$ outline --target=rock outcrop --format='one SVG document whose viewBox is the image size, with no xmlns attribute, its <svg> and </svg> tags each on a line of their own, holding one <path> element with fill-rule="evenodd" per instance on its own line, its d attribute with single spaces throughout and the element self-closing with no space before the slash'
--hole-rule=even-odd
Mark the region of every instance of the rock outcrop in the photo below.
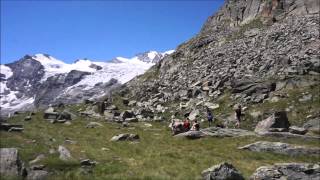
<svg viewBox="0 0 320 180">
<path fill-rule="evenodd" d="M 59 156 L 60 159 L 64 161 L 66 161 L 72 159 L 72 157 L 70 151 L 65 147 L 60 145 L 58 148 L 58 151 L 60 155 Z"/>
<path fill-rule="evenodd" d="M 320 148 L 309 148 L 309 147 L 293 145 L 285 143 L 277 142 L 258 141 L 258 142 L 253 143 L 239 148 L 240 149 L 252 151 L 261 152 L 271 152 L 275 153 L 284 154 L 292 156 L 302 155 L 319 156 L 320 154 Z"/>
<path fill-rule="evenodd" d="M 25 170 L 23 166 L 23 162 L 21 161 L 19 156 L 18 151 L 16 148 L 0 148 L 0 176 L 17 177 L 25 176 Z"/>
<path fill-rule="evenodd" d="M 259 134 L 259 133 L 268 132 L 280 131 L 285 132 L 289 131 L 290 124 L 289 122 L 285 111 L 280 111 L 282 112 L 274 112 L 273 115 L 264 120 L 260 122 L 256 125 L 255 132 Z"/>
<path fill-rule="evenodd" d="M 283 163 L 281 164 L 276 164 L 272 166 L 267 166 L 259 167 L 256 171 L 251 177 L 250 179 L 252 180 L 271 179 L 283 179 L 292 180 L 303 179 L 314 180 L 318 180 L 320 175 L 320 168 L 319 164 L 294 163 Z"/>
<path fill-rule="evenodd" d="M 236 129 L 226 128 L 212 127 L 210 128 L 202 129 L 201 131 L 208 136 L 215 137 L 233 137 L 250 136 L 255 136 L 255 134 L 254 132 L 242 129 Z"/>
<path fill-rule="evenodd" d="M 231 164 L 225 162 L 211 167 L 207 169 L 202 172 L 202 176 L 204 180 L 240 180 L 244 180 L 244 178 L 239 171 L 235 169 L 235 167 Z"/>
<path fill-rule="evenodd" d="M 272 0 L 268 1 L 256 0 L 228 0 L 225 4 L 216 14 L 209 18 L 198 35 L 179 46 L 174 53 L 164 58 L 144 74 L 128 82 L 122 92 L 128 97 L 140 102 L 136 104 L 144 104 L 152 109 L 159 105 L 163 105 L 172 102 L 180 102 L 180 109 L 191 112 L 195 108 L 204 108 L 206 102 L 213 102 L 226 91 L 232 92 L 231 97 L 234 101 L 244 104 L 261 103 L 269 97 L 272 92 L 288 88 L 314 85 L 319 81 L 320 67 L 319 61 L 320 49 L 318 12 L 319 4 L 317 0 L 304 1 L 300 0 Z"/>
<path fill-rule="evenodd" d="M 210 127 L 210 128 L 201 129 L 200 131 L 189 131 L 175 135 L 175 137 L 185 137 L 191 139 L 196 139 L 204 137 L 233 137 L 250 136 L 254 136 L 256 135 L 254 132 L 242 129 L 234 129 L 214 127 Z"/>
</svg>

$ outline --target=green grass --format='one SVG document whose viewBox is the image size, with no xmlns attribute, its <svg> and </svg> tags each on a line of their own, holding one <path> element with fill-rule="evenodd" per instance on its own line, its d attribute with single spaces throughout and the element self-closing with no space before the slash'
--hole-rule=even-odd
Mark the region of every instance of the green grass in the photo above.
<svg viewBox="0 0 320 180">
<path fill-rule="evenodd" d="M 145 127 L 143 123 L 131 124 L 133 128 L 122 128 L 119 124 L 107 123 L 103 123 L 104 127 L 93 129 L 84 128 L 89 121 L 79 118 L 72 121 L 72 125 L 68 126 L 63 124 L 51 124 L 42 118 L 42 113 L 37 113 L 30 122 L 23 121 L 24 115 L 20 115 L 9 120 L 13 123 L 19 123 L 24 125 L 25 129 L 22 133 L 16 132 L 1 132 L 0 147 L 17 147 L 23 161 L 28 162 L 33 159 L 39 154 L 45 154 L 46 158 L 40 163 L 46 165 L 47 170 L 53 173 L 49 179 L 198 179 L 203 170 L 224 161 L 230 162 L 248 178 L 254 171 L 257 167 L 274 163 L 289 162 L 305 162 L 314 163 L 319 162 L 320 157 L 311 157 L 305 156 L 293 157 L 269 153 L 260 153 L 238 150 L 237 147 L 260 140 L 279 141 L 278 139 L 253 137 L 231 138 L 205 138 L 196 140 L 178 139 L 172 137 L 170 131 L 167 127 L 167 123 L 152 123 L 152 127 Z M 141 139 L 140 143 L 120 142 L 110 142 L 111 137 L 120 133 L 127 133 L 138 133 Z M 53 154 L 49 154 L 49 149 L 52 148 L 56 150 L 59 145 L 63 145 L 69 149 L 73 157 L 73 160 L 66 162 L 59 160 L 58 153 Z M 80 167 L 80 159 L 88 158 L 99 162 L 94 168 L 85 170 Z M 296 144 L 303 144 L 309 146 L 320 146 L 318 141 L 283 140 L 283 142 L 288 142 Z M 67 144 L 63 141 L 67 138 L 77 142 L 74 144 Z M 105 151 L 101 148 L 108 148 Z"/>
</svg>

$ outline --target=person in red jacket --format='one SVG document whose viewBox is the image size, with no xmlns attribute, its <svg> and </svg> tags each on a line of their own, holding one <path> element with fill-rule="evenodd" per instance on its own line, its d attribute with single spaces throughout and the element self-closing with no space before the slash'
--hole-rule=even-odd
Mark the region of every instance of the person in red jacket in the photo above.
<svg viewBox="0 0 320 180">
<path fill-rule="evenodd" d="M 188 117 L 184 122 L 183 126 L 185 131 L 189 131 L 190 129 L 190 122 Z"/>
</svg>

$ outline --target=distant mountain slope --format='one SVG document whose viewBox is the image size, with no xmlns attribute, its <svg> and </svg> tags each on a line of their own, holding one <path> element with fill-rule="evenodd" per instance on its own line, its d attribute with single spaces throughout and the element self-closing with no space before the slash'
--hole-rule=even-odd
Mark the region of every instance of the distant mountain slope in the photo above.
<svg viewBox="0 0 320 180">
<path fill-rule="evenodd" d="M 35 106 L 39 107 L 46 106 L 50 104 L 65 103 L 77 103 L 84 99 L 97 98 L 106 94 L 110 89 L 126 82 L 138 75 L 142 74 L 148 69 L 165 56 L 174 51 L 168 51 L 163 53 L 159 53 L 155 51 L 148 51 L 150 52 L 141 53 L 134 57 L 129 59 L 128 58 L 118 57 L 111 61 L 101 62 L 89 61 L 91 60 L 80 59 L 71 64 L 68 64 L 51 56 L 46 54 L 26 55 L 18 61 L 0 66 L 0 82 L 1 87 L 0 91 L 1 101 L 1 113 L 4 114 L 18 110 L 31 109 Z"/>
</svg>

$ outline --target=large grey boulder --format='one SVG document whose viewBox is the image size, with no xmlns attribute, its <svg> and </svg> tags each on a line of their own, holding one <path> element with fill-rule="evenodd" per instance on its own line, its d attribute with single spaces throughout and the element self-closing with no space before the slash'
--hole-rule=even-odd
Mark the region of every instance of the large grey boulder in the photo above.
<svg viewBox="0 0 320 180">
<path fill-rule="evenodd" d="M 253 143 L 239 148 L 239 149 L 252 151 L 261 152 L 270 152 L 282 154 L 286 154 L 291 156 L 302 155 L 320 156 L 320 148 L 309 148 L 309 147 L 293 145 L 285 143 L 277 142 L 259 141 L 254 143 Z"/>
<path fill-rule="evenodd" d="M 286 130 L 288 130 L 290 126 L 290 124 L 289 122 L 285 111 L 280 111 L 278 112 L 274 112 L 273 115 L 264 120 L 259 122 L 256 126 L 255 131 L 257 133 L 267 132 L 275 128 L 282 128 Z"/>
<path fill-rule="evenodd" d="M 65 147 L 60 145 L 58 148 L 58 151 L 60 155 L 59 156 L 60 159 L 66 161 L 72 159 L 72 157 L 70 151 Z"/>
<path fill-rule="evenodd" d="M 234 129 L 214 127 L 210 127 L 210 128 L 203 129 L 201 130 L 206 136 L 217 137 L 232 137 L 249 136 L 255 136 L 255 134 L 254 132 L 242 129 Z"/>
<path fill-rule="evenodd" d="M 185 137 L 191 139 L 196 139 L 204 137 L 233 137 L 250 136 L 254 136 L 256 135 L 254 132 L 246 130 L 240 129 L 232 129 L 216 127 L 212 127 L 208 128 L 202 129 L 199 131 L 189 131 L 185 132 L 175 135 L 175 137 Z"/>
<path fill-rule="evenodd" d="M 23 164 L 19 157 L 18 150 L 19 149 L 13 148 L 0 148 L 0 176 L 10 176 L 17 177 L 23 175 Z"/>
<path fill-rule="evenodd" d="M 185 137 L 189 139 L 197 139 L 205 136 L 205 134 L 203 132 L 199 131 L 189 131 L 175 135 L 175 137 Z"/>
<path fill-rule="evenodd" d="M 307 134 L 307 135 L 294 134 L 289 132 L 260 132 L 259 134 L 260 136 L 264 136 L 268 137 L 267 136 L 271 137 L 282 138 L 286 139 L 291 138 L 307 140 L 320 140 L 320 136 L 310 135 Z"/>
<path fill-rule="evenodd" d="M 289 128 L 289 132 L 294 134 L 298 134 L 303 135 L 307 133 L 309 131 L 307 129 L 300 127 L 294 126 L 290 126 Z"/>
<path fill-rule="evenodd" d="M 272 166 L 263 166 L 258 168 L 250 178 L 252 180 L 274 180 L 278 179 L 280 180 L 284 179 L 289 180 L 319 180 L 320 174 L 320 168 L 319 164 L 296 163 L 279 163 L 281 164 L 276 164 Z"/>
<path fill-rule="evenodd" d="M 202 172 L 202 176 L 204 180 L 244 180 L 244 178 L 239 171 L 237 171 L 233 165 L 225 162 L 211 167 L 207 169 Z"/>
</svg>

